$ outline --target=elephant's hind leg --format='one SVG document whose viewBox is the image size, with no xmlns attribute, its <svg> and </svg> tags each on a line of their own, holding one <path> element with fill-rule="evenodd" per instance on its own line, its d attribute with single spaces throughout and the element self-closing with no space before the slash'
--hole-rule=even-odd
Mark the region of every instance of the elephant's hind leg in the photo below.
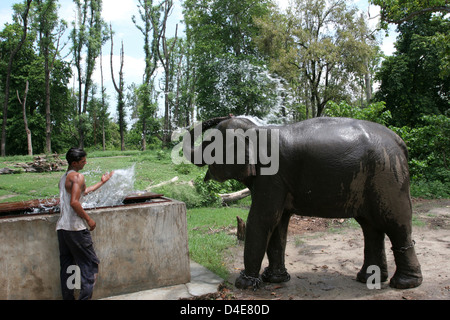
<svg viewBox="0 0 450 320">
<path fill-rule="evenodd" d="M 368 278 L 373 274 L 367 272 L 368 266 L 376 266 L 380 268 L 380 281 L 383 282 L 387 281 L 388 275 L 384 241 L 385 236 L 384 232 L 374 227 L 372 223 L 363 218 L 356 218 L 357 222 L 361 225 L 363 231 L 364 239 L 364 261 L 363 265 L 361 269 L 357 275 L 357 280 L 360 282 L 367 283 Z"/>
<path fill-rule="evenodd" d="M 414 242 L 411 238 L 411 224 L 409 223 L 406 225 L 392 225 L 387 232 L 387 234 L 391 241 L 396 267 L 395 275 L 390 279 L 390 286 L 394 288 L 402 289 L 418 287 L 422 282 L 423 278 L 422 277 L 421 268 L 415 252 Z"/>
</svg>

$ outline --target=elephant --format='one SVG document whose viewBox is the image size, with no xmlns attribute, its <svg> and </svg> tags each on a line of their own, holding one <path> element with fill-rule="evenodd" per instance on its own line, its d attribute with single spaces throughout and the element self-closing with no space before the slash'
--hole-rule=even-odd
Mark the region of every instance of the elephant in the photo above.
<svg viewBox="0 0 450 320">
<path fill-rule="evenodd" d="M 418 287 L 422 282 L 421 267 L 417 258 L 412 237 L 412 210 L 407 146 L 401 138 L 385 126 L 372 122 L 347 118 L 318 117 L 287 125 L 257 125 L 247 117 L 228 116 L 210 119 L 196 126 L 186 133 L 183 140 L 183 155 L 199 167 L 208 165 L 205 180 L 213 179 L 220 182 L 232 179 L 242 182 L 251 192 L 251 205 L 246 225 L 244 249 L 244 269 L 234 283 L 237 288 L 257 290 L 262 282 L 277 283 L 289 281 L 290 277 L 285 266 L 285 254 L 288 225 L 292 214 L 329 218 L 354 218 L 361 226 L 364 238 L 364 263 L 356 277 L 357 281 L 366 283 L 373 273 L 369 272 L 375 266 L 379 267 L 381 283 L 388 281 L 388 274 L 384 241 L 386 234 L 392 245 L 396 269 L 389 283 L 390 287 L 401 289 Z M 208 129 L 214 138 L 203 137 L 199 146 L 195 141 Z M 260 276 L 261 263 L 267 252 L 268 264 Z M 276 164 L 269 164 L 266 156 L 270 153 L 277 156 L 272 159 Z M 235 133 L 232 141 L 222 139 L 230 133 Z M 230 161 L 239 155 L 241 161 Z M 227 161 L 219 158 L 219 154 L 227 157 Z M 268 174 L 270 165 L 276 169 Z M 240 143 L 246 147 L 239 150 Z"/>
</svg>

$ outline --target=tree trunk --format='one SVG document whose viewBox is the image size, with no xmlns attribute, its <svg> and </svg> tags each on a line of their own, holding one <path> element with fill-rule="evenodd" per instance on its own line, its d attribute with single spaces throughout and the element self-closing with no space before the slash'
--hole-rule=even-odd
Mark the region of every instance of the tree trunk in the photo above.
<svg viewBox="0 0 450 320">
<path fill-rule="evenodd" d="M 106 119 L 105 110 L 105 91 L 103 73 L 103 64 L 102 62 L 103 58 L 102 49 L 100 49 L 100 62 L 101 82 L 102 104 L 102 108 L 100 113 L 101 117 L 102 133 L 102 147 L 104 152 L 106 150 L 105 131 L 105 117 Z"/>
<path fill-rule="evenodd" d="M 107 150 L 106 149 L 106 141 L 105 130 L 104 123 L 102 123 L 102 143 L 103 151 Z"/>
<path fill-rule="evenodd" d="M 22 106 L 24 124 L 27 137 L 27 143 L 28 155 L 32 156 L 33 155 L 32 142 L 31 132 L 28 127 L 28 123 L 26 113 L 26 101 L 29 88 L 29 83 L 27 79 L 26 84 L 26 86 L 24 95 L 23 102 L 21 101 L 18 90 L 17 93 L 17 97 L 19 101 L 19 102 Z"/>
<path fill-rule="evenodd" d="M 245 239 L 245 233 L 246 225 L 244 220 L 238 216 L 237 217 L 237 236 L 238 240 L 244 241 Z"/>
<path fill-rule="evenodd" d="M 52 153 L 51 146 L 51 123 L 50 100 L 50 78 L 49 55 L 49 50 L 48 46 L 46 46 L 44 51 L 45 67 L 45 97 L 46 119 L 46 151 L 47 155 Z M 45 36 L 48 37 L 48 35 Z"/>
<path fill-rule="evenodd" d="M 24 13 L 22 17 L 24 24 L 22 36 L 21 40 L 11 53 L 9 58 L 6 75 L 5 88 L 5 93 L 3 109 L 3 122 L 2 127 L 1 150 L 1 155 L 3 158 L 6 154 L 6 133 L 7 115 L 9 99 L 10 83 L 11 74 L 12 70 L 12 64 L 15 56 L 21 48 L 24 43 L 26 39 L 27 34 L 28 16 L 32 0 L 27 0 L 27 5 Z"/>
<path fill-rule="evenodd" d="M 366 101 L 366 105 L 369 105 L 372 98 L 372 87 L 370 75 L 369 68 L 368 58 L 366 58 L 364 63 L 367 70 L 365 74 L 365 87 Z"/>
<path fill-rule="evenodd" d="M 112 81 L 115 89 L 118 94 L 118 107 L 119 123 L 121 142 L 121 151 L 125 150 L 124 136 L 125 126 L 125 113 L 124 93 L 123 95 L 124 87 L 123 73 L 124 59 L 124 53 L 123 40 L 122 43 L 120 58 L 119 84 L 119 86 L 117 86 L 114 76 L 113 65 L 113 43 L 112 28 L 110 24 L 111 44 L 111 50 L 110 59 L 111 69 Z"/>
<path fill-rule="evenodd" d="M 147 126 L 145 117 L 141 120 L 143 120 L 142 129 L 142 151 L 146 151 L 146 136 Z"/>
<path fill-rule="evenodd" d="M 169 93 L 170 73 L 173 67 L 171 64 L 171 58 L 173 51 L 175 45 L 177 41 L 178 24 L 176 24 L 175 34 L 175 38 L 170 48 L 168 48 L 167 43 L 166 33 L 167 21 L 171 10 L 173 6 L 173 1 L 169 0 L 164 1 L 163 20 L 161 26 L 162 30 L 160 40 L 162 40 L 161 46 L 162 48 L 162 55 L 160 50 L 158 50 L 159 59 L 165 72 L 165 85 L 164 89 L 165 103 L 164 126 L 163 137 L 163 146 L 167 146 L 171 136 L 170 119 L 169 97 Z"/>
</svg>

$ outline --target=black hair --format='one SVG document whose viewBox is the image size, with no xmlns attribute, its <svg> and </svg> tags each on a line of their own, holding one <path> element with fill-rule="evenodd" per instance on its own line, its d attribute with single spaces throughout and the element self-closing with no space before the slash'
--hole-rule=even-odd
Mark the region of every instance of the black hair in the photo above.
<svg viewBox="0 0 450 320">
<path fill-rule="evenodd" d="M 70 149 L 69 150 L 66 155 L 66 159 L 69 165 L 71 165 L 72 162 L 76 162 L 81 160 L 84 156 L 85 158 L 87 154 L 82 148 L 76 148 L 74 147 Z"/>
</svg>

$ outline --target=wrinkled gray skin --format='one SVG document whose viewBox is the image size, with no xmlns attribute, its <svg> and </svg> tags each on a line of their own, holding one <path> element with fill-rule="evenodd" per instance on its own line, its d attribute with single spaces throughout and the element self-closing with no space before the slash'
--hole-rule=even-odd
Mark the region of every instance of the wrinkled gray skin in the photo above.
<svg viewBox="0 0 450 320">
<path fill-rule="evenodd" d="M 243 164 L 239 165 L 211 164 L 205 178 L 220 181 L 235 179 L 244 183 L 251 191 L 252 203 L 247 222 L 244 255 L 245 269 L 235 283 L 237 288 L 257 288 L 261 281 L 277 283 L 291 279 L 285 267 L 285 251 L 289 219 L 292 214 L 330 218 L 355 218 L 362 228 L 364 236 L 364 263 L 357 276 L 357 280 L 365 283 L 370 275 L 366 269 L 371 265 L 379 266 L 381 271 L 381 282 L 387 281 L 388 274 L 384 244 L 385 233 L 391 241 L 396 265 L 396 272 L 390 280 L 390 286 L 396 288 L 411 288 L 419 286 L 422 281 L 421 269 L 416 255 L 411 237 L 412 211 L 409 188 L 409 174 L 406 145 L 397 135 L 385 127 L 371 122 L 341 118 L 316 118 L 286 126 L 258 127 L 248 119 L 229 117 L 212 119 L 203 123 L 203 130 L 214 127 L 220 130 L 240 128 L 244 130 L 254 128 L 257 132 L 262 128 L 279 129 L 279 169 L 277 175 L 260 175 L 261 164 Z M 187 158 L 209 144 L 206 140 L 198 147 L 193 146 L 193 133 L 191 139 L 184 139 L 184 153 Z M 267 251 L 269 265 L 260 277 L 259 273 L 263 257 Z"/>
</svg>

